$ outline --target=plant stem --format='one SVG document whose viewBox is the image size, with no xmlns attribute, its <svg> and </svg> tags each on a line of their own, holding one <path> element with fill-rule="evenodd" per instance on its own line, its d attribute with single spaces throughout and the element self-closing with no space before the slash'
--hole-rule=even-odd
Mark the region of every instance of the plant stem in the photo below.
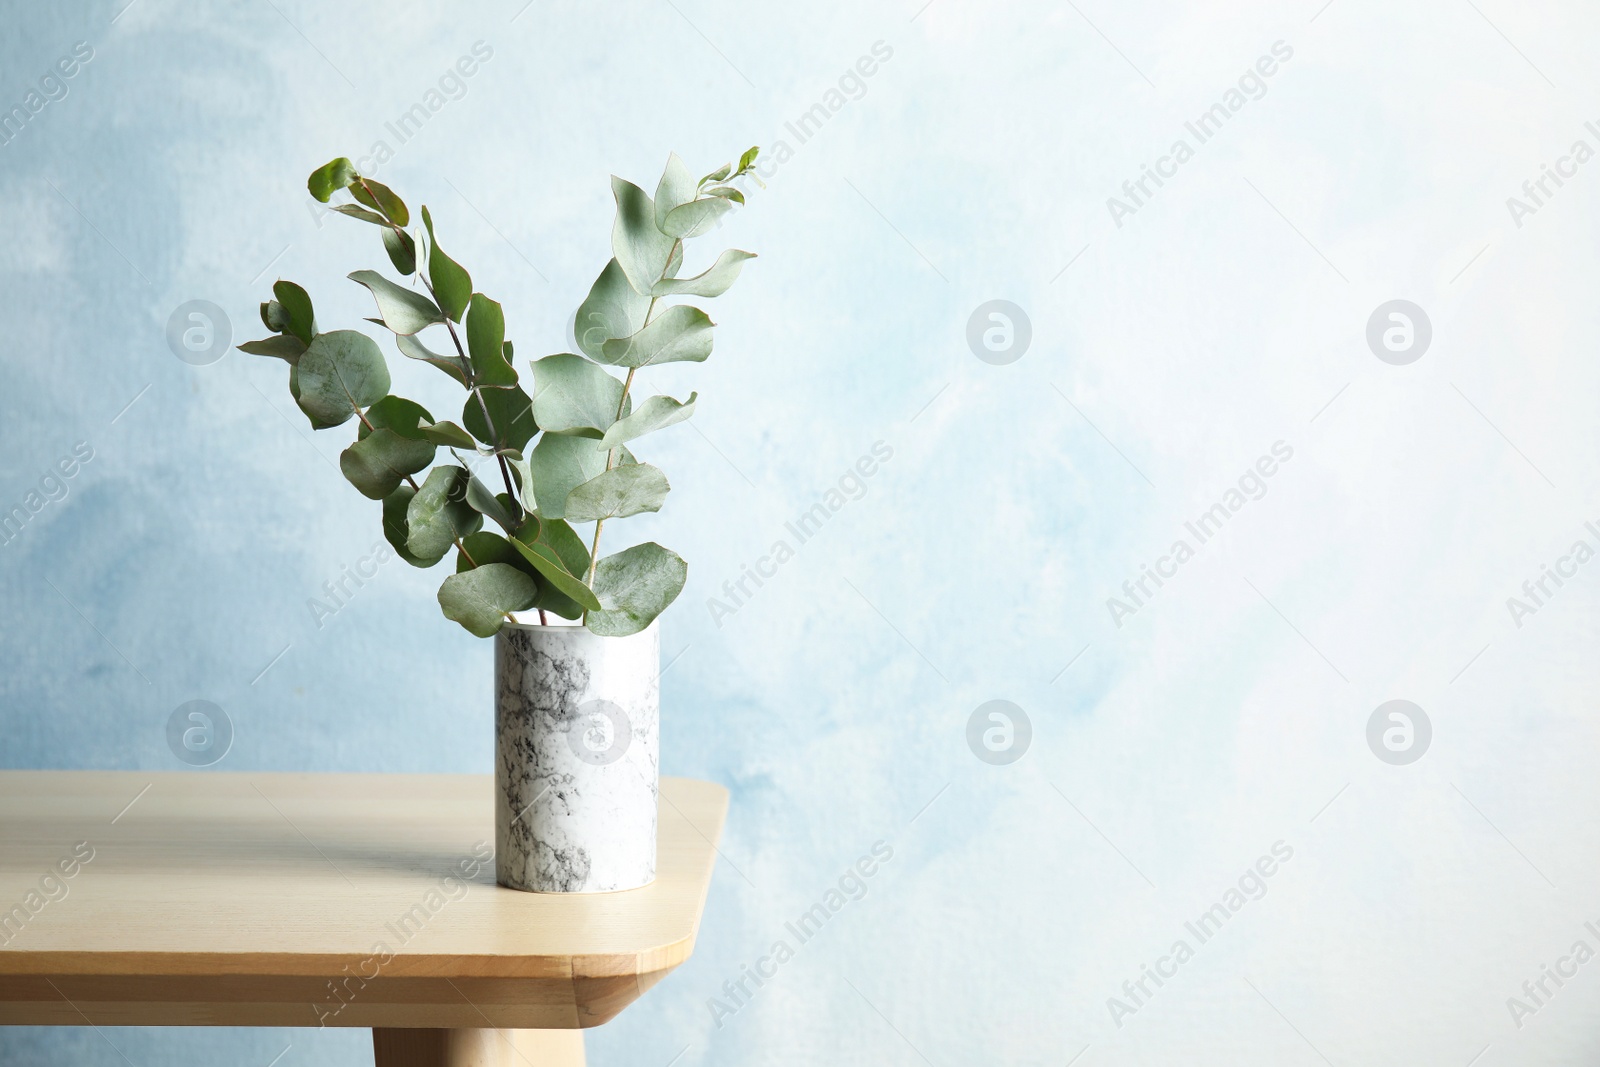
<svg viewBox="0 0 1600 1067">
<path fill-rule="evenodd" d="M 460 360 L 469 391 L 478 401 L 490 436 L 498 444 L 500 440 L 479 386 L 475 384 L 471 363 L 457 333 L 453 322 L 446 312 L 444 321 Z M 497 448 L 495 454 L 509 498 L 521 509 L 520 500 L 514 488 L 508 464 Z M 414 272 L 423 283 L 436 305 L 439 303 L 437 294 L 424 270 L 419 266 Z M 390 220 L 390 228 L 399 236 L 405 236 L 405 231 Z M 371 196 L 371 191 L 362 178 L 362 185 Z"/>
<path fill-rule="evenodd" d="M 597 519 L 590 551 L 591 558 L 586 583 L 592 588 L 598 560 L 598 548 L 605 519 Z M 630 367 L 625 380 L 613 422 L 619 421 L 622 417 L 637 367 Z M 682 238 L 675 240 L 664 265 L 658 281 L 666 276 L 667 264 L 671 263 L 682 243 Z M 617 449 L 608 449 L 605 471 L 609 471 L 614 468 L 617 455 Z M 643 324 L 649 325 L 659 298 L 652 296 Z"/>
</svg>

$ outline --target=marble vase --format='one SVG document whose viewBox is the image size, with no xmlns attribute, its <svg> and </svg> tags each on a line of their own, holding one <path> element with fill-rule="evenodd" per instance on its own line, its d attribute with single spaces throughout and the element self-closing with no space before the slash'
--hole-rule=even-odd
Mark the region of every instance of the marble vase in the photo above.
<svg viewBox="0 0 1600 1067">
<path fill-rule="evenodd" d="M 606 892 L 643 887 L 655 878 L 659 747 L 659 637 L 656 625 L 629 637 L 600 637 L 577 625 L 506 624 L 496 637 L 496 880 L 502 886 L 532 892 Z"/>
</svg>

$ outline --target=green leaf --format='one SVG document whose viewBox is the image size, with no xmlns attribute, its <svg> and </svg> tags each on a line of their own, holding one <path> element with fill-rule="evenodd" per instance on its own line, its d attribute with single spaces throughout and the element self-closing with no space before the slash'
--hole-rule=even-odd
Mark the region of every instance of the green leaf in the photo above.
<svg viewBox="0 0 1600 1067">
<path fill-rule="evenodd" d="M 673 295 L 690 295 L 704 297 L 716 297 L 726 291 L 740 275 L 744 261 L 755 258 L 754 254 L 734 249 L 723 251 L 711 268 L 699 275 L 687 279 L 671 278 L 663 279 L 654 287 L 652 295 L 658 297 Z"/>
<path fill-rule="evenodd" d="M 599 439 L 616 420 L 623 395 L 623 383 L 595 364 L 574 354 L 566 353 L 546 357 L 533 363 L 534 385 L 534 419 L 545 434 L 565 434 Z"/>
<path fill-rule="evenodd" d="M 299 384 L 299 368 L 298 361 L 290 365 L 288 385 L 292 397 L 298 405 L 301 399 L 301 390 Z M 333 421 L 325 421 L 306 411 L 308 420 L 314 429 L 324 429 L 339 425 L 345 419 L 340 419 Z"/>
<path fill-rule="evenodd" d="M 681 591 L 686 581 L 687 565 L 680 556 L 652 542 L 647 542 L 599 560 L 595 570 L 594 594 L 601 604 L 601 610 L 590 609 L 585 622 L 589 630 L 600 636 L 625 636 L 643 631 L 671 604 Z"/>
<path fill-rule="evenodd" d="M 589 556 L 582 540 L 569 524 L 561 520 L 541 520 L 531 515 L 526 517 L 515 537 L 531 547 L 536 541 L 554 552 L 567 574 L 580 577 L 588 572 Z M 575 619 L 583 614 L 584 607 L 558 589 L 548 580 L 540 576 L 541 595 L 534 606 L 541 610 L 555 613 L 567 619 Z M 537 568 L 512 547 L 515 558 L 514 564 L 531 573 L 538 574 Z"/>
<path fill-rule="evenodd" d="M 632 335 L 644 325 L 652 299 L 633 290 L 616 258 L 612 259 L 598 277 L 578 312 L 574 326 L 575 338 L 580 351 L 594 358 L 598 357 L 606 340 Z"/>
<path fill-rule="evenodd" d="M 719 182 L 729 177 L 732 172 L 732 167 L 728 163 L 701 178 L 699 184 L 705 184 L 711 182 Z"/>
<path fill-rule="evenodd" d="M 294 376 L 297 403 L 318 428 L 340 425 L 361 409 L 374 404 L 388 394 L 391 378 L 378 345 L 363 334 L 353 331 L 332 331 L 315 337 L 297 363 Z"/>
<path fill-rule="evenodd" d="M 515 385 L 519 377 L 507 361 L 504 352 L 504 315 L 500 304 L 479 293 L 472 295 L 466 323 L 469 356 L 472 364 L 476 383 L 482 387 L 501 388 Z"/>
<path fill-rule="evenodd" d="M 502 563 L 512 565 L 532 577 L 538 574 L 503 536 L 488 531 L 479 531 L 461 539 L 461 548 L 466 550 L 464 555 L 458 549 L 456 567 L 457 574 L 492 563 Z"/>
<path fill-rule="evenodd" d="M 308 178 L 308 191 L 318 202 L 327 203 L 334 192 L 347 187 L 358 176 L 352 163 L 348 158 L 339 157 L 313 171 Z"/>
<path fill-rule="evenodd" d="M 738 189 L 727 186 L 715 186 L 704 190 L 708 195 L 725 198 L 741 205 L 745 204 L 744 194 Z"/>
<path fill-rule="evenodd" d="M 289 333 L 291 322 L 288 311 L 276 300 L 261 302 L 260 307 L 260 314 L 262 322 L 268 329 L 280 334 Z"/>
<path fill-rule="evenodd" d="M 587 438 L 543 434 L 527 460 L 533 485 L 532 495 L 539 517 L 543 520 L 563 518 L 566 499 L 572 489 L 605 471 L 607 451 L 596 442 Z"/>
<path fill-rule="evenodd" d="M 671 153 L 658 186 L 654 200 L 654 220 L 658 229 L 663 229 L 667 214 L 673 209 L 694 199 L 696 195 L 696 182 L 676 153 Z"/>
<path fill-rule="evenodd" d="M 420 427 L 432 422 L 432 416 L 425 408 L 413 401 L 390 394 L 372 405 L 366 412 L 366 418 L 358 432 L 358 437 L 366 437 L 369 431 L 366 424 L 370 422 L 373 428 L 386 428 L 409 440 L 416 441 L 427 440 Z"/>
<path fill-rule="evenodd" d="M 719 219 L 731 209 L 729 201 L 721 197 L 707 197 L 679 206 L 668 213 L 661 228 L 667 234 L 674 238 L 680 239 L 697 237 L 713 229 Z"/>
<path fill-rule="evenodd" d="M 450 376 L 459 384 L 466 386 L 466 376 L 463 362 L 459 357 L 442 355 L 432 352 L 415 337 L 408 335 L 396 335 L 395 341 L 402 354 L 409 358 L 423 361 L 435 366 Z"/>
<path fill-rule="evenodd" d="M 608 341 L 602 348 L 600 361 L 609 365 L 633 368 L 678 361 L 704 361 L 712 351 L 713 343 L 712 329 L 714 325 L 702 310 L 686 305 L 676 305 L 669 308 L 632 336 Z"/>
<path fill-rule="evenodd" d="M 612 237 L 614 255 L 632 287 L 638 294 L 649 294 L 652 286 L 663 274 L 674 243 L 655 223 L 654 205 L 650 197 L 636 185 L 614 176 L 612 186 L 617 208 Z"/>
<path fill-rule="evenodd" d="M 666 476 L 657 467 L 642 463 L 613 468 L 576 487 L 569 493 L 565 505 L 565 518 L 571 522 L 585 522 L 659 511 L 670 489 Z"/>
<path fill-rule="evenodd" d="M 601 445 L 608 449 L 687 419 L 693 414 L 698 393 L 691 393 L 687 401 L 681 403 L 671 397 L 659 395 L 651 397 L 638 406 L 631 414 L 612 425 L 601 440 Z"/>
<path fill-rule="evenodd" d="M 384 499 L 382 509 L 382 523 L 386 540 L 401 558 L 411 565 L 420 568 L 431 566 L 438 561 L 426 562 L 414 555 L 407 546 L 408 529 L 407 518 L 408 506 L 416 492 L 410 485 L 402 484 L 388 497 Z"/>
<path fill-rule="evenodd" d="M 443 322 L 444 318 L 438 307 L 424 295 L 400 286 L 371 270 L 359 270 L 347 275 L 350 279 L 368 288 L 374 296 L 383 324 L 397 335 L 407 336 L 415 334 L 429 325 Z"/>
<path fill-rule="evenodd" d="M 510 613 L 532 607 L 540 591 L 534 579 L 505 563 L 488 563 L 466 572 L 451 575 L 445 579 L 438 593 L 438 601 L 445 616 L 479 637 L 491 637 L 500 630 Z"/>
<path fill-rule="evenodd" d="M 442 559 L 456 539 L 481 529 L 482 517 L 465 500 L 469 474 L 463 467 L 443 466 L 432 469 L 421 488 L 409 502 L 406 513 L 407 545 L 410 552 L 430 566 Z"/>
<path fill-rule="evenodd" d="M 391 189 L 379 182 L 369 179 L 361 179 L 352 191 L 360 199 L 372 206 L 377 207 L 395 226 L 404 227 L 409 225 L 409 212 L 405 204 Z M 370 199 L 355 192 L 364 188 L 370 195 Z"/>
<path fill-rule="evenodd" d="M 386 229 L 390 228 L 390 222 L 379 214 L 355 204 L 342 204 L 332 207 L 332 211 L 354 218 L 377 225 Z"/>
<path fill-rule="evenodd" d="M 283 308 L 288 320 L 287 331 L 309 346 L 316 333 L 312 302 L 304 289 L 295 283 L 279 279 L 273 286 L 273 291 L 279 305 Z"/>
<path fill-rule="evenodd" d="M 538 541 L 530 542 L 514 536 L 510 542 L 539 572 L 555 589 L 587 610 L 596 610 L 602 605 L 579 577 L 569 572 L 557 553 L 550 545 Z"/>
<path fill-rule="evenodd" d="M 477 443 L 469 433 L 456 423 L 446 421 L 444 422 L 422 425 L 419 429 L 426 440 L 440 446 L 473 450 L 477 449 Z"/>
<path fill-rule="evenodd" d="M 466 497 L 468 504 L 476 511 L 493 520 L 509 533 L 515 532 L 519 524 L 519 517 L 507 503 L 501 499 L 505 494 L 496 495 L 481 479 L 474 476 L 469 479 Z"/>
<path fill-rule="evenodd" d="M 439 248 L 434 232 L 430 214 L 425 204 L 421 209 L 422 218 L 428 234 L 429 242 L 428 268 L 430 280 L 440 305 L 449 318 L 459 323 L 472 295 L 472 285 L 469 273 Z"/>
<path fill-rule="evenodd" d="M 496 450 L 509 448 L 521 451 L 539 428 L 533 403 L 519 385 L 506 389 L 485 389 L 469 395 L 464 406 L 462 424 L 478 440 Z M 484 412 L 485 405 L 494 430 L 491 434 Z"/>
<path fill-rule="evenodd" d="M 758 157 L 759 153 L 759 146 L 753 146 L 741 155 L 737 169 L 741 172 L 748 170 Z"/>
<path fill-rule="evenodd" d="M 586 574 L 590 560 L 589 552 L 582 539 L 569 523 L 561 519 L 540 520 L 530 517 L 528 521 L 537 523 L 538 541 L 552 549 L 569 574 L 580 576 Z M 521 539 L 526 540 L 529 530 L 527 526 L 518 534 Z"/>
<path fill-rule="evenodd" d="M 240 350 L 249 354 L 274 357 L 283 359 L 292 365 L 297 363 L 307 346 L 293 335 L 281 334 L 262 340 L 247 342 L 237 346 Z"/>
<path fill-rule="evenodd" d="M 435 448 L 430 442 L 407 439 L 389 428 L 376 428 L 347 449 L 340 455 L 340 468 L 347 478 L 363 495 L 376 500 L 385 500 L 396 491 L 406 476 L 426 468 L 433 461 Z"/>
<path fill-rule="evenodd" d="M 403 275 L 410 275 L 416 271 L 415 244 L 413 239 L 406 231 L 385 228 L 381 234 L 385 248 L 395 268 Z"/>
</svg>

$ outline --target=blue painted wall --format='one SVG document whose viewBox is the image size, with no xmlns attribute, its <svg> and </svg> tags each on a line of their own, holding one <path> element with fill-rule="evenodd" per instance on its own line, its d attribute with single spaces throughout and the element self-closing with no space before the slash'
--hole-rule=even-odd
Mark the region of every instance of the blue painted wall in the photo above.
<svg viewBox="0 0 1600 1067">
<path fill-rule="evenodd" d="M 1508 1002 L 1585 933 L 1600 848 L 1592 653 L 1599 572 L 1563 561 L 1599 513 L 1594 416 L 1595 183 L 1592 64 L 1597 15 L 1581 5 L 1153 4 L 619 4 L 343 5 L 114 2 L 19 8 L 0 30 L 0 109 L 23 108 L 0 142 L 0 277 L 7 300 L 0 415 L 0 506 L 29 516 L 0 549 L 0 767 L 184 769 L 165 743 L 172 709 L 199 698 L 225 708 L 237 737 L 218 770 L 488 771 L 491 650 L 437 615 L 434 574 L 389 562 L 328 619 L 308 606 L 378 539 L 377 516 L 336 471 L 344 430 L 312 435 L 287 396 L 282 365 L 233 353 L 202 367 L 179 360 L 165 338 L 174 309 L 198 299 L 223 308 L 235 343 L 258 335 L 255 306 L 278 275 L 309 287 L 325 328 L 355 326 L 370 306 L 345 272 L 385 263 L 359 225 L 311 210 L 304 175 L 332 155 L 373 156 L 378 177 L 432 209 L 447 247 L 504 306 L 519 356 L 567 350 L 572 315 L 608 254 L 612 171 L 651 188 L 670 150 L 703 172 L 755 142 L 768 148 L 767 189 L 703 246 L 761 253 L 713 313 L 721 326 L 711 362 L 652 371 L 659 392 L 701 391 L 697 417 L 646 445 L 675 487 L 663 514 L 627 525 L 691 561 L 689 587 L 664 622 L 664 771 L 726 783 L 734 805 L 697 955 L 590 1043 L 595 1064 L 1314 1063 L 1562 1063 L 1594 1058 L 1600 978 L 1585 971 L 1526 1016 Z M 361 1031 L 0 1030 L 4 1064 L 358 1064 L 371 1054 Z M 728 990 L 879 841 L 893 856 L 751 997 Z M 1433 724 L 1423 758 L 1395 767 L 1368 748 L 1368 720 L 1389 699 L 1413 700 Z M 1032 725 L 1022 759 L 995 766 L 969 749 L 969 719 L 988 700 L 1014 701 Z M 1394 366 L 1368 346 L 1368 319 L 1396 298 L 1424 308 L 1432 338 L 1416 362 Z M 748 596 L 728 592 L 815 502 L 833 500 L 826 524 Z M 989 300 L 1020 307 L 1031 339 L 1014 363 L 984 347 Z M 394 359 L 395 390 L 447 409 L 444 378 Z M 1201 943 L 1184 923 L 1237 897 L 1223 933 Z M 1548 564 L 1573 572 L 1526 600 Z"/>
</svg>

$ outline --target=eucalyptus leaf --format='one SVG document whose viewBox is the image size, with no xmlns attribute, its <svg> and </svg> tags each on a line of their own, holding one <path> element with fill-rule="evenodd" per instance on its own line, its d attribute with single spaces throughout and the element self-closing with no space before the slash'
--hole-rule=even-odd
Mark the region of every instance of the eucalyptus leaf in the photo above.
<svg viewBox="0 0 1600 1067">
<path fill-rule="evenodd" d="M 646 512 L 658 512 L 671 488 L 666 477 L 657 467 L 642 463 L 611 469 L 574 488 L 567 497 L 564 510 L 566 521 L 583 522 L 625 517 Z"/>
<path fill-rule="evenodd" d="M 411 565 L 420 568 L 431 566 L 438 561 L 427 562 L 418 558 L 407 546 L 408 532 L 407 513 L 409 504 L 416 492 L 410 485 L 402 484 L 389 496 L 384 499 L 382 509 L 382 524 L 386 540 L 401 558 Z"/>
<path fill-rule="evenodd" d="M 481 528 L 483 517 L 465 501 L 469 475 L 464 468 L 453 466 L 435 467 L 407 506 L 407 547 L 414 555 L 430 566 L 442 559 L 457 539 Z"/>
<path fill-rule="evenodd" d="M 623 401 L 623 383 L 597 365 L 573 353 L 549 356 L 534 362 L 534 417 L 540 429 L 547 434 L 584 436 L 599 439 L 617 419 L 619 407 Z"/>
<path fill-rule="evenodd" d="M 391 227 L 389 221 L 376 212 L 355 204 L 343 204 L 334 206 L 331 210 L 338 213 L 386 228 Z"/>
<path fill-rule="evenodd" d="M 400 227 L 409 226 L 409 212 L 403 201 L 385 185 L 374 180 L 362 178 L 354 188 L 365 189 L 370 195 L 369 206 L 377 206 L 393 224 Z"/>
<path fill-rule="evenodd" d="M 336 426 L 346 421 L 358 410 L 370 406 L 388 394 L 390 378 L 387 366 L 377 344 L 363 334 L 353 331 L 332 331 L 315 336 L 296 365 L 294 378 L 298 405 L 319 427 Z"/>
<path fill-rule="evenodd" d="M 288 383 L 290 394 L 298 406 L 300 402 L 301 394 L 299 383 L 299 372 L 298 361 L 290 365 Z M 324 429 L 339 425 L 348 416 L 332 421 L 326 421 L 309 412 L 305 412 L 313 429 Z"/>
<path fill-rule="evenodd" d="M 460 573 L 492 563 L 503 563 L 511 565 L 531 576 L 536 576 L 537 572 L 504 537 L 489 531 L 480 531 L 463 537 L 457 554 L 456 571 Z"/>
<path fill-rule="evenodd" d="M 531 545 L 533 541 L 531 535 L 536 529 L 538 542 L 553 551 L 567 573 L 576 576 L 586 575 L 589 564 L 589 553 L 580 536 L 563 520 L 540 520 L 529 516 L 517 538 Z M 566 619 L 576 619 L 582 616 L 585 607 L 560 590 L 551 582 L 541 577 L 541 594 L 535 607 L 543 611 L 554 613 Z"/>
<path fill-rule="evenodd" d="M 720 218 L 733 207 L 726 198 L 713 196 L 695 200 L 675 208 L 667 214 L 661 228 L 666 234 L 678 239 L 698 237 L 714 228 Z"/>
<path fill-rule="evenodd" d="M 542 520 L 563 518 L 566 499 L 571 490 L 601 473 L 606 469 L 607 450 L 591 439 L 544 433 L 528 458 L 537 513 Z"/>
<path fill-rule="evenodd" d="M 463 362 L 459 357 L 443 355 L 432 352 L 414 336 L 397 334 L 394 339 L 402 354 L 409 358 L 419 360 L 434 365 L 462 385 L 466 386 L 466 375 Z"/>
<path fill-rule="evenodd" d="M 522 450 L 539 428 L 533 403 L 519 385 L 510 388 L 478 390 L 468 396 L 463 409 L 462 425 L 478 440 L 496 450 L 507 448 Z M 489 420 L 493 425 L 493 434 L 489 427 Z M 488 411 L 488 421 L 485 417 L 485 406 Z"/>
<path fill-rule="evenodd" d="M 308 191 L 318 202 L 327 203 L 334 192 L 347 187 L 358 175 L 351 161 L 344 157 L 339 157 L 313 171 L 307 180 Z"/>
<path fill-rule="evenodd" d="M 600 361 L 609 365 L 634 368 L 663 363 L 685 361 L 704 361 L 710 355 L 713 345 L 713 323 L 702 310 L 686 305 L 676 305 L 669 308 L 632 336 L 606 342 L 602 349 Z"/>
<path fill-rule="evenodd" d="M 601 606 L 600 610 L 590 609 L 586 619 L 587 629 L 600 636 L 625 636 L 643 631 L 677 598 L 686 581 L 687 565 L 681 557 L 653 542 L 647 542 L 599 560 L 595 570 L 593 591 Z"/>
<path fill-rule="evenodd" d="M 515 385 L 519 377 L 507 361 L 504 350 L 504 317 L 501 305 L 480 293 L 472 294 L 466 322 L 468 349 L 476 383 L 482 387 L 501 388 Z"/>
<path fill-rule="evenodd" d="M 509 533 L 515 532 L 519 522 L 518 518 L 508 506 L 476 476 L 471 476 L 468 484 L 466 498 L 468 504 L 479 513 L 493 520 Z"/>
<path fill-rule="evenodd" d="M 664 274 L 675 241 L 656 226 L 654 206 L 650 197 L 636 185 L 614 176 L 612 186 L 617 209 L 612 238 L 613 252 L 634 290 L 641 294 L 649 294 L 654 283 Z"/>
<path fill-rule="evenodd" d="M 707 195 L 721 197 L 741 205 L 745 204 L 744 194 L 738 189 L 728 186 L 714 186 L 705 190 Z"/>
<path fill-rule="evenodd" d="M 759 154 L 759 146 L 752 146 L 741 155 L 738 165 L 738 169 L 741 173 L 748 170 L 756 160 Z"/>
<path fill-rule="evenodd" d="M 663 230 L 667 214 L 672 210 L 695 199 L 697 187 L 695 180 L 677 153 L 671 153 L 657 188 L 654 200 L 654 217 L 657 228 Z"/>
<path fill-rule="evenodd" d="M 438 423 L 422 425 L 420 430 L 425 439 L 439 446 L 476 450 L 478 444 L 469 433 L 456 423 L 446 421 Z"/>
<path fill-rule="evenodd" d="M 693 414 L 698 393 L 691 393 L 687 401 L 681 403 L 671 397 L 660 395 L 651 397 L 643 402 L 630 414 L 612 425 L 601 440 L 601 445 L 608 449 L 620 445 L 654 431 L 684 421 Z"/>
<path fill-rule="evenodd" d="M 570 598 L 586 610 L 595 610 L 602 606 L 594 594 L 584 583 L 580 577 L 571 573 L 551 546 L 537 541 L 531 542 L 513 536 L 511 543 L 539 572 L 541 576 L 564 595 Z"/>
<path fill-rule="evenodd" d="M 314 313 L 311 299 L 304 289 L 295 283 L 279 279 L 272 288 L 278 304 L 284 309 L 288 319 L 287 330 L 306 344 L 310 344 L 316 333 Z"/>
<path fill-rule="evenodd" d="M 442 309 L 453 321 L 460 322 L 472 294 L 472 285 L 469 273 L 439 248 L 428 208 L 424 205 L 421 209 L 421 215 L 428 234 L 428 273 L 434 292 Z"/>
<path fill-rule="evenodd" d="M 386 227 L 382 232 L 383 243 L 393 265 L 403 275 L 411 275 L 416 269 L 415 244 L 413 238 L 404 231 Z"/>
<path fill-rule="evenodd" d="M 610 339 L 630 336 L 644 326 L 652 298 L 634 290 L 616 259 L 612 259 L 600 274 L 578 311 L 574 325 L 575 339 L 580 351 L 593 358 L 599 358 L 604 343 Z"/>
<path fill-rule="evenodd" d="M 375 298 L 383 324 L 397 335 L 407 336 L 415 334 L 429 325 L 443 322 L 444 318 L 438 307 L 424 295 L 398 285 L 371 270 L 359 270 L 347 275 L 350 279 L 368 288 Z"/>
<path fill-rule="evenodd" d="M 292 334 L 279 334 L 262 340 L 247 342 L 238 346 L 239 350 L 250 354 L 280 358 L 293 365 L 297 363 L 307 346 Z"/>
<path fill-rule="evenodd" d="M 280 334 L 286 333 L 290 331 L 291 322 L 289 314 L 286 308 L 276 300 L 261 302 L 260 307 L 260 314 L 262 322 L 268 329 Z"/>
<path fill-rule="evenodd" d="M 539 594 L 538 584 L 532 578 L 506 563 L 489 563 L 466 572 L 450 575 L 441 585 L 437 599 L 445 616 L 459 623 L 475 636 L 488 637 L 498 632 L 510 614 L 533 606 Z"/>
<path fill-rule="evenodd" d="M 365 437 L 369 432 L 368 423 L 373 428 L 386 428 L 409 440 L 416 441 L 427 440 L 420 427 L 432 422 L 432 415 L 418 403 L 395 395 L 390 395 L 382 398 L 367 409 L 358 436 Z"/>
<path fill-rule="evenodd" d="M 340 455 L 340 468 L 347 478 L 363 495 L 376 500 L 384 500 L 396 491 L 406 476 L 426 468 L 433 460 L 435 448 L 430 442 L 407 439 L 389 428 L 376 428 L 347 449 Z"/>
<path fill-rule="evenodd" d="M 709 298 L 719 296 L 727 290 L 738 277 L 746 260 L 757 258 L 754 254 L 735 249 L 728 249 L 721 254 L 711 268 L 699 275 L 687 279 L 675 278 L 666 278 L 656 284 L 651 292 L 654 297 L 677 295 L 689 295 Z"/>
</svg>

